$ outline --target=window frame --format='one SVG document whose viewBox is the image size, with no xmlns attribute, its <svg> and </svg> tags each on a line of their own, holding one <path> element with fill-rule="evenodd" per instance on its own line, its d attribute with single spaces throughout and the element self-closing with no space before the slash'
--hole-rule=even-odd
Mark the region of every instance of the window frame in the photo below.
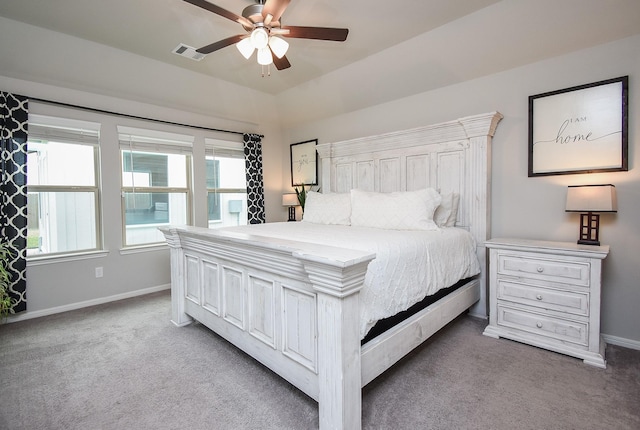
<svg viewBox="0 0 640 430">
<path fill-rule="evenodd" d="M 193 203 L 192 171 L 193 149 L 194 136 L 145 129 L 118 126 L 120 169 L 119 173 L 121 194 L 122 250 L 129 250 L 137 248 L 155 247 L 164 243 L 164 238 L 154 242 L 127 244 L 126 193 L 155 194 L 183 194 L 185 198 L 185 221 L 187 225 L 193 225 L 192 207 Z M 134 182 L 132 186 L 125 186 L 123 182 L 125 163 L 125 157 L 126 153 L 143 153 L 165 155 L 176 154 L 185 156 L 185 187 L 165 186 L 135 186 Z M 148 225 L 170 225 L 166 221 Z"/>
<path fill-rule="evenodd" d="M 216 139 L 205 138 L 205 164 L 211 158 L 215 162 L 217 157 L 244 159 L 244 150 L 242 142 L 225 141 Z M 208 179 L 206 175 L 206 166 L 205 168 L 205 184 L 207 200 L 207 204 L 205 205 L 207 228 L 220 228 L 211 226 L 212 220 L 209 219 L 208 206 L 209 193 L 224 194 L 243 194 L 246 200 L 248 193 L 245 180 L 245 188 L 208 187 Z M 245 225 L 249 222 L 247 218 L 243 224 L 238 225 Z"/>
<path fill-rule="evenodd" d="M 30 194 L 41 193 L 92 193 L 94 197 L 94 227 L 95 235 L 94 240 L 95 246 L 91 248 L 85 248 L 65 251 L 30 254 L 27 247 L 27 261 L 33 261 L 95 253 L 104 251 L 102 211 L 101 170 L 100 147 L 100 136 L 101 124 L 93 122 L 53 116 L 30 113 L 27 137 L 27 153 L 29 153 L 29 143 L 47 143 L 52 142 L 70 145 L 79 145 L 91 147 L 93 155 L 93 186 L 83 185 L 37 185 L 29 183 L 29 178 L 27 174 L 27 201 Z M 27 159 L 27 172 L 29 169 L 29 164 Z"/>
</svg>

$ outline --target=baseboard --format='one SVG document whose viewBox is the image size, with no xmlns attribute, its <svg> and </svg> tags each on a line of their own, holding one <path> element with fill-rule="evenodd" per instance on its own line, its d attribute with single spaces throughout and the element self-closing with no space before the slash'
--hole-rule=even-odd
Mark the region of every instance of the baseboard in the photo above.
<svg viewBox="0 0 640 430">
<path fill-rule="evenodd" d="M 488 316 L 485 314 L 477 312 L 479 313 L 477 313 L 472 310 L 474 309 L 469 309 L 468 314 L 469 316 L 487 321 L 488 321 Z"/>
<path fill-rule="evenodd" d="M 23 312 L 17 315 L 11 316 L 5 321 L 8 323 L 17 322 L 21 321 L 60 313 L 97 305 L 135 297 L 153 293 L 170 289 L 170 283 L 162 285 L 110 296 L 79 302 L 57 307 L 34 311 L 29 311 Z"/>
<path fill-rule="evenodd" d="M 607 344 L 609 344 L 623 347 L 636 350 L 640 350 L 640 341 L 628 339 L 606 334 L 602 334 L 602 337 Z"/>
</svg>

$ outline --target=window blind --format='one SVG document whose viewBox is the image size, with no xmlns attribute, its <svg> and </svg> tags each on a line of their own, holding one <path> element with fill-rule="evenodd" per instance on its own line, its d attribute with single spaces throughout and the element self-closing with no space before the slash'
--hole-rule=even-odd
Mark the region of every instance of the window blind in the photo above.
<svg viewBox="0 0 640 430">
<path fill-rule="evenodd" d="M 118 138 L 121 149 L 126 150 L 132 150 L 146 152 L 168 153 L 187 154 L 192 154 L 192 149 L 194 140 L 194 136 L 140 129 L 130 127 L 118 126 Z"/>
<path fill-rule="evenodd" d="M 100 124 L 86 121 L 75 120 L 30 114 L 29 116 L 28 133 L 28 139 L 32 141 L 38 140 L 43 141 L 67 142 L 80 144 L 99 145 L 100 129 Z"/>
<path fill-rule="evenodd" d="M 215 139 L 205 138 L 205 155 L 211 157 L 240 158 L 244 158 L 244 153 L 243 144 L 240 142 L 224 141 Z"/>
</svg>

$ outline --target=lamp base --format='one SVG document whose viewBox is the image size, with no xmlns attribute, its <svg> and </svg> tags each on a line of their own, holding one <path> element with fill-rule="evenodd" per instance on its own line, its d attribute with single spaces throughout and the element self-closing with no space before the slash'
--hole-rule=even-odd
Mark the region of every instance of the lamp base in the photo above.
<svg viewBox="0 0 640 430">
<path fill-rule="evenodd" d="M 288 209 L 288 221 L 296 221 L 295 207 L 294 206 L 290 206 Z"/>
<path fill-rule="evenodd" d="M 600 246 L 600 242 L 598 241 L 582 240 L 578 240 L 577 243 L 580 244 L 585 245 Z"/>
<path fill-rule="evenodd" d="M 599 221 L 600 215 L 596 213 L 588 212 L 580 215 L 581 220 L 580 229 L 580 238 L 577 243 L 580 244 L 587 245 L 600 246 L 599 237 Z"/>
</svg>

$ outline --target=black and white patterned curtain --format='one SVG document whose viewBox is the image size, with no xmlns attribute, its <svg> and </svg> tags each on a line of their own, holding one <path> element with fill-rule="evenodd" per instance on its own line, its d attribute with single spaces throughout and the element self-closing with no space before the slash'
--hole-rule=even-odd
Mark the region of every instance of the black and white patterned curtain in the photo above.
<svg viewBox="0 0 640 430">
<path fill-rule="evenodd" d="M 243 136 L 246 172 L 248 215 L 248 224 L 259 224 L 265 222 L 264 198 L 262 155 L 261 136 L 256 134 L 244 134 Z"/>
<path fill-rule="evenodd" d="M 11 260 L 7 268 L 10 275 L 10 293 L 16 301 L 14 312 L 26 311 L 26 259 L 27 237 L 27 139 L 28 109 L 28 98 L 0 91 L 0 136 L 1 152 L 0 156 L 1 170 L 0 201 L 0 238 L 7 246 L 11 253 Z"/>
</svg>

